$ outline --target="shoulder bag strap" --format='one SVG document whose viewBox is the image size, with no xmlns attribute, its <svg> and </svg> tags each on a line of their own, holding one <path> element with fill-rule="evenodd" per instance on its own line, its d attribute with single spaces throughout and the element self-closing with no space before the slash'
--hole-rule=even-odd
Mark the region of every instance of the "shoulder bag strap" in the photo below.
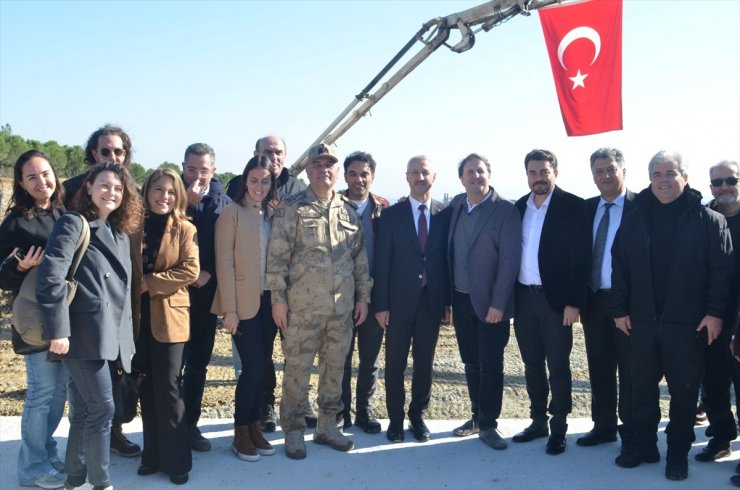
<svg viewBox="0 0 740 490">
<path fill-rule="evenodd" d="M 71 281 L 88 247 L 90 239 L 90 227 L 87 219 L 80 215 L 79 215 L 82 222 L 82 232 L 75 246 L 75 250 L 73 260 L 65 280 Z"/>
</svg>

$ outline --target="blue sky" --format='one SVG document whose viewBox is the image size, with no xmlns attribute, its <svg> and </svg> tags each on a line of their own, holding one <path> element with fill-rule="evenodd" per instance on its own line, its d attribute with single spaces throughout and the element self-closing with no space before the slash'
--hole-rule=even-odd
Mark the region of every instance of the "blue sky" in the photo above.
<svg viewBox="0 0 740 490">
<path fill-rule="evenodd" d="M 135 160 L 150 168 L 168 160 L 180 164 L 185 146 L 199 140 L 215 147 L 219 171 L 241 172 L 258 137 L 273 132 L 286 138 L 290 164 L 319 134 L 427 20 L 473 7 L 483 1 L 96 1 L 0 1 L 0 122 L 27 138 L 82 145 L 93 130 L 108 121 L 123 126 L 133 138 Z M 474 150 L 488 156 L 493 164 L 493 185 L 506 196 L 515 199 L 528 191 L 522 161 L 532 147 L 551 149 L 560 158 L 560 186 L 585 197 L 596 194 L 588 168 L 588 156 L 599 146 L 617 146 L 626 154 L 629 186 L 637 191 L 647 185 L 647 161 L 658 150 L 671 147 L 683 152 L 690 165 L 689 183 L 708 195 L 708 167 L 719 160 L 740 157 L 740 1 L 625 0 L 623 27 L 623 85 L 624 131 L 569 139 L 563 127 L 538 15 L 520 16 L 491 31 L 477 33 L 475 48 L 459 55 L 441 47 L 337 142 L 340 156 L 359 149 L 371 152 L 378 162 L 375 190 L 393 199 L 407 192 L 404 163 L 415 154 L 428 154 L 436 164 L 438 174 L 434 195 L 462 191 L 456 172 L 457 161 Z"/>
</svg>

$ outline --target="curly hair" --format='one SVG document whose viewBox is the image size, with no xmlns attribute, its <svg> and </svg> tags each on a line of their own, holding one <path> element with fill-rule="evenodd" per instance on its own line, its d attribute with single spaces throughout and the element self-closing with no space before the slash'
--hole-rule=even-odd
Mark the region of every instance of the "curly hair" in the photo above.
<svg viewBox="0 0 740 490">
<path fill-rule="evenodd" d="M 98 140 L 101 136 L 112 135 L 118 136 L 122 139 L 123 148 L 126 152 L 123 163 L 126 167 L 130 167 L 132 155 L 132 145 L 130 137 L 124 130 L 119 127 L 108 124 L 98 129 L 90 135 L 86 144 L 85 151 L 85 161 L 90 167 L 97 163 L 92 151 L 99 149 L 98 148 Z"/>
<path fill-rule="evenodd" d="M 86 176 L 83 186 L 73 199 L 70 209 L 78 212 L 90 221 L 98 218 L 98 209 L 92 201 L 90 195 L 85 189 L 88 183 L 92 184 L 100 173 L 107 171 L 112 172 L 120 179 L 123 187 L 123 194 L 120 206 L 108 216 L 108 221 L 119 233 L 130 234 L 141 229 L 144 213 L 142 199 L 128 170 L 124 165 L 113 162 L 103 162 L 94 166 Z"/>
<path fill-rule="evenodd" d="M 23 167 L 33 158 L 41 158 L 47 161 L 54 175 L 55 185 L 55 189 L 50 199 L 50 204 L 52 209 L 58 209 L 63 206 L 64 198 L 64 189 L 58 177 L 58 175 L 49 157 L 44 152 L 34 149 L 22 153 L 16 161 L 14 165 L 13 191 L 9 201 L 8 212 L 15 211 L 23 215 L 26 219 L 30 219 L 34 218 L 36 214 L 35 210 L 36 206 L 35 200 L 20 186 L 23 179 Z"/>
<path fill-rule="evenodd" d="M 158 168 L 145 180 L 141 193 L 143 197 L 145 213 L 149 212 L 148 194 L 151 186 L 162 178 L 168 177 L 172 179 L 175 193 L 175 203 L 172 207 L 171 215 L 174 222 L 189 221 L 190 219 L 186 212 L 187 202 L 187 197 L 185 188 L 179 175 L 174 170 L 167 168 Z"/>
</svg>

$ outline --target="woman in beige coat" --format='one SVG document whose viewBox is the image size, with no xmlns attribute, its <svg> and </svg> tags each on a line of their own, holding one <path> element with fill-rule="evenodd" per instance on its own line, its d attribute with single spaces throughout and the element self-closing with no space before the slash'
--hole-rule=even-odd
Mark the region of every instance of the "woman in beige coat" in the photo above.
<svg viewBox="0 0 740 490">
<path fill-rule="evenodd" d="M 146 213 L 144 229 L 131 237 L 132 266 L 134 272 L 133 295 L 134 337 L 136 341 L 136 352 L 133 363 L 134 367 L 145 374 L 140 397 L 144 444 L 138 475 L 148 475 L 162 471 L 170 475 L 170 482 L 177 484 L 186 484 L 192 465 L 189 430 L 185 418 L 184 404 L 179 391 L 178 383 L 185 344 L 189 338 L 189 304 L 188 286 L 197 279 L 199 272 L 198 251 L 195 226 L 189 222 L 186 213 L 186 192 L 179 176 L 171 169 L 157 169 L 146 181 L 143 188 Z"/>
<path fill-rule="evenodd" d="M 237 383 L 235 397 L 235 431 L 233 449 L 238 458 L 248 461 L 258 461 L 261 455 L 272 455 L 276 451 L 263 437 L 260 428 L 259 410 L 261 405 L 264 364 L 262 324 L 271 319 L 271 307 L 270 294 L 265 288 L 266 255 L 271 226 L 271 219 L 276 197 L 276 179 L 269 159 L 264 156 L 255 156 L 247 164 L 243 173 L 244 188 L 239 189 L 233 202 L 224 209 L 216 224 L 216 270 L 218 282 L 212 313 L 223 315 L 225 328 L 232 334 L 242 363 L 242 370 Z"/>
</svg>

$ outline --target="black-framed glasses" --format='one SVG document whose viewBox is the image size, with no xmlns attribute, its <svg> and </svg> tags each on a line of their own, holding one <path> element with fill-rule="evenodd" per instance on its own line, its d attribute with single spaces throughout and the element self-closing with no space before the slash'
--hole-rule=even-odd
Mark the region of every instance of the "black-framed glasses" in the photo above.
<svg viewBox="0 0 740 490">
<path fill-rule="evenodd" d="M 736 177 L 729 177 L 725 178 L 721 178 L 711 179 L 710 182 L 712 186 L 717 187 L 721 187 L 723 183 L 725 183 L 729 186 L 733 186 L 737 185 L 740 180 Z"/>
<path fill-rule="evenodd" d="M 99 150 L 103 157 L 110 157 L 111 155 L 112 154 L 118 157 L 124 156 L 126 154 L 126 150 L 123 148 L 117 148 L 111 149 L 107 148 L 103 148 Z"/>
</svg>

